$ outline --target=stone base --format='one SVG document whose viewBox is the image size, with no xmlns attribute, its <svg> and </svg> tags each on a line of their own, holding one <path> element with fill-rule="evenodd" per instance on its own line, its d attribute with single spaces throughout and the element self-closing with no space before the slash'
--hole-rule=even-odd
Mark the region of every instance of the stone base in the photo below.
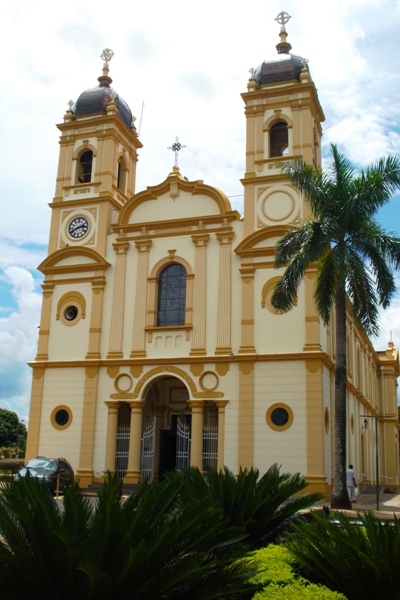
<svg viewBox="0 0 400 600">
<path fill-rule="evenodd" d="M 139 470 L 135 470 L 131 469 L 133 470 L 127 470 L 126 473 L 125 477 L 123 479 L 123 483 L 126 484 L 136 484 L 141 482 L 141 471 Z"/>
<path fill-rule="evenodd" d="M 87 488 L 93 481 L 94 476 L 94 472 L 93 469 L 78 468 L 75 475 L 80 487 L 83 488 Z"/>
<path fill-rule="evenodd" d="M 318 475 L 312 476 L 314 475 L 306 475 L 305 479 L 307 483 L 307 488 L 304 489 L 304 493 L 322 493 L 326 499 L 330 498 L 331 494 L 332 486 L 327 485 L 326 477 L 322 475 L 318 476 Z"/>
</svg>

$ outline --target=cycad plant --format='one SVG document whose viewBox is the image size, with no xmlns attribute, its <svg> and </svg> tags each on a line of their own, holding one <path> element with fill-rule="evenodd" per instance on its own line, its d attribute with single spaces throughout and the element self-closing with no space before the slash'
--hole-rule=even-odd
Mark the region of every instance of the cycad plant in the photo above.
<svg viewBox="0 0 400 600">
<path fill-rule="evenodd" d="M 181 506 L 176 503 L 181 487 L 180 481 L 158 484 L 143 484 L 137 494 L 122 500 L 120 481 L 110 474 L 97 500 L 93 501 L 83 496 L 75 483 L 65 488 L 61 509 L 43 484 L 37 479 L 26 477 L 18 484 L 3 484 L 0 495 L 0 598 L 7 600 L 95 600 L 148 600 L 232 598 L 239 597 L 242 584 L 252 567 L 236 560 L 246 553 L 247 547 L 243 542 L 244 532 L 228 525 L 217 508 L 209 506 L 200 511 L 193 505 Z"/>
<path fill-rule="evenodd" d="M 346 389 L 347 381 L 346 358 L 346 303 L 349 299 L 354 319 L 365 329 L 368 335 L 378 333 L 378 306 L 388 307 L 395 292 L 394 270 L 400 267 L 400 239 L 384 230 L 376 220 L 376 213 L 400 187 L 400 160 L 394 157 L 383 159 L 356 175 L 353 165 L 331 144 L 332 165 L 326 173 L 315 169 L 303 161 L 291 161 L 282 165 L 282 170 L 289 182 L 303 194 L 312 212 L 312 217 L 292 225 L 290 229 L 276 245 L 275 268 L 286 267 L 283 276 L 276 286 L 271 301 L 277 312 L 286 312 L 295 306 L 298 289 L 310 265 L 317 264 L 317 273 L 314 297 L 317 311 L 324 323 L 329 324 L 335 306 L 336 313 L 335 412 L 335 454 L 334 484 L 331 506 L 337 508 L 351 508 L 346 486 Z"/>
<path fill-rule="evenodd" d="M 315 512 L 311 518 L 301 520 L 293 524 L 288 532 L 285 543 L 305 571 L 307 578 L 344 594 L 348 600 L 395 600 L 400 598 L 400 523 L 399 519 L 383 522 L 371 513 L 358 514 L 358 523 L 352 522 L 340 513 L 332 513 L 329 519 Z"/>
<path fill-rule="evenodd" d="M 248 535 L 247 539 L 253 549 L 266 545 L 277 537 L 284 527 L 298 515 L 298 511 L 309 508 L 323 497 L 316 493 L 310 494 L 302 493 L 307 486 L 305 479 L 298 474 L 281 473 L 278 465 L 274 463 L 261 478 L 258 469 L 240 469 L 238 474 L 234 475 L 227 467 L 220 471 L 208 468 L 203 476 L 197 468 L 185 469 L 182 473 L 172 472 L 166 474 L 166 478 L 171 482 L 180 480 L 184 483 L 179 495 L 182 506 L 192 503 L 204 508 L 212 506 L 220 508 L 230 526 L 244 528 Z"/>
</svg>

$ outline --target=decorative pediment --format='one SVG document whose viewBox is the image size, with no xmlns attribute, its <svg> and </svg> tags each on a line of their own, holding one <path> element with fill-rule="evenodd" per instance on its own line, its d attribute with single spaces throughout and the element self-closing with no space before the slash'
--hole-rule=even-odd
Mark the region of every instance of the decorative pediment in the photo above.
<svg viewBox="0 0 400 600">
<path fill-rule="evenodd" d="M 233 210 L 226 195 L 218 189 L 205 184 L 200 180 L 192 182 L 187 181 L 176 169 L 167 178 L 164 182 L 156 186 L 150 186 L 145 190 L 135 195 L 128 201 L 120 212 L 117 227 L 124 227 L 135 224 L 142 223 L 177 221 L 185 219 L 201 219 L 210 216 L 216 216 L 229 215 L 235 219 L 240 219 L 240 214 Z"/>
<path fill-rule="evenodd" d="M 247 237 L 235 248 L 235 253 L 242 257 L 274 255 L 275 251 L 275 246 L 278 240 L 288 231 L 288 227 L 280 225 L 261 228 Z"/>
<path fill-rule="evenodd" d="M 83 247 L 70 247 L 57 250 L 45 259 L 37 268 L 45 275 L 87 271 L 103 271 L 111 265 L 99 253 L 92 249 Z"/>
</svg>

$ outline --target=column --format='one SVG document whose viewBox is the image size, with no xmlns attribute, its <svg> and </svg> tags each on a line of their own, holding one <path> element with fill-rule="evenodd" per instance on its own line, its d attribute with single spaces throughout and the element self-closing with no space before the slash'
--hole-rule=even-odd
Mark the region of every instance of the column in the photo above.
<svg viewBox="0 0 400 600">
<path fill-rule="evenodd" d="M 52 298 L 55 282 L 53 281 L 45 281 L 42 286 L 43 292 L 43 296 L 41 318 L 39 333 L 38 348 L 37 355 L 35 359 L 37 361 L 44 360 L 48 360 L 48 350 L 49 334 L 52 302 Z"/>
<path fill-rule="evenodd" d="M 85 488 L 92 483 L 94 474 L 93 465 L 93 455 L 95 428 L 96 407 L 97 399 L 98 371 L 98 367 L 91 366 L 85 368 L 85 380 L 83 404 L 80 448 L 79 467 L 76 473 L 80 486 Z"/>
<path fill-rule="evenodd" d="M 242 281 L 242 306 L 241 329 L 241 344 L 239 350 L 239 354 L 244 353 L 255 353 L 254 340 L 254 264 L 244 265 L 243 264 L 240 270 Z"/>
<path fill-rule="evenodd" d="M 264 119 L 264 107 L 262 106 L 257 107 L 256 124 L 256 153 L 255 155 L 256 171 L 260 173 L 263 169 L 264 165 L 263 163 L 264 159 L 269 157 L 269 147 L 265 148 L 264 139 L 264 133 L 263 129 Z"/>
<path fill-rule="evenodd" d="M 320 351 L 322 350 L 320 342 L 320 319 L 317 313 L 313 296 L 314 290 L 315 279 L 317 272 L 317 268 L 311 268 L 306 271 L 305 280 L 305 308 L 306 312 L 305 317 L 306 335 L 305 344 L 303 350 L 306 351 Z"/>
<path fill-rule="evenodd" d="M 114 401 L 105 401 L 108 408 L 107 434 L 106 447 L 105 471 L 115 472 L 116 445 L 116 439 L 118 423 L 118 419 L 119 409 L 122 403 Z"/>
<path fill-rule="evenodd" d="M 231 251 L 232 253 L 231 243 L 234 236 L 234 233 L 231 228 L 216 234 L 220 247 L 219 274 L 218 299 L 217 336 L 215 354 L 231 354 Z"/>
<path fill-rule="evenodd" d="M 147 284 L 148 272 L 149 252 L 152 242 L 147 239 L 145 240 L 135 241 L 135 245 L 138 252 L 138 261 L 136 277 L 136 284 L 133 333 L 132 350 L 129 357 L 146 356 L 145 341 L 146 343 L 146 333 L 145 329 L 146 325 L 147 297 Z"/>
<path fill-rule="evenodd" d="M 190 400 L 188 403 L 191 409 L 192 418 L 191 433 L 191 443 L 190 462 L 190 466 L 198 467 L 201 472 L 203 469 L 203 426 L 204 416 L 203 418 L 204 401 Z"/>
<path fill-rule="evenodd" d="M 122 345 L 123 324 L 124 308 L 125 282 L 126 274 L 126 256 L 129 245 L 128 241 L 114 243 L 113 245 L 116 255 L 114 287 L 111 322 L 110 331 L 110 337 L 109 352 L 106 358 L 123 358 Z"/>
<path fill-rule="evenodd" d="M 227 400 L 213 400 L 218 409 L 218 448 L 217 471 L 223 469 L 224 465 L 224 459 L 225 437 L 225 408 L 229 401 Z"/>
<path fill-rule="evenodd" d="M 89 332 L 89 340 L 88 351 L 86 357 L 88 359 L 94 359 L 101 358 L 100 349 L 101 326 L 103 295 L 106 280 L 104 276 L 96 276 L 92 281 L 92 297 L 91 318 Z"/>
<path fill-rule="evenodd" d="M 130 437 L 128 467 L 125 477 L 123 479 L 124 483 L 131 484 L 135 484 L 141 482 L 141 446 L 142 430 L 143 410 L 146 402 L 141 401 L 135 401 L 129 403 L 131 410 Z"/>
<path fill-rule="evenodd" d="M 164 423 L 165 415 L 167 407 L 163 405 L 155 405 L 156 425 L 155 441 L 154 458 L 154 478 L 157 482 L 159 479 L 159 473 L 160 451 L 160 442 L 161 436 L 160 432 L 164 427 Z"/>
<path fill-rule="evenodd" d="M 25 454 L 26 460 L 36 457 L 39 453 L 39 440 L 43 391 L 45 368 L 33 367 L 32 384 L 29 418 L 29 426 L 28 430 L 26 450 Z"/>
<path fill-rule="evenodd" d="M 306 480 L 309 486 L 307 489 L 310 493 L 317 492 L 326 493 L 326 489 L 325 462 L 324 430 L 322 424 L 324 421 L 324 405 L 323 401 L 324 395 L 324 367 L 321 359 L 309 359 L 305 361 L 306 371 L 306 394 L 307 402 L 306 406 L 307 440 L 307 473 L 305 474 Z"/>
<path fill-rule="evenodd" d="M 238 470 L 240 467 L 250 469 L 253 465 L 254 426 L 254 362 L 244 362 L 239 364 L 239 411 L 238 418 L 239 422 L 238 431 Z"/>
<path fill-rule="evenodd" d="M 206 268 L 207 246 L 209 238 L 209 234 L 200 233 L 192 236 L 192 240 L 195 245 L 195 275 L 193 289 L 193 316 L 192 347 L 189 355 L 202 355 L 206 354 L 206 348 L 205 344 L 206 334 Z"/>
</svg>

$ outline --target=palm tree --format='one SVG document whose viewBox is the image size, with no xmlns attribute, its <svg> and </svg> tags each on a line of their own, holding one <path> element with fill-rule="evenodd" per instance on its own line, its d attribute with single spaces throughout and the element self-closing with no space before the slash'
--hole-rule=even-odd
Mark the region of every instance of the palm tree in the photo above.
<svg viewBox="0 0 400 600">
<path fill-rule="evenodd" d="M 200 511 L 195 505 L 180 506 L 177 501 L 181 487 L 181 482 L 143 484 L 138 492 L 123 501 L 121 494 L 122 486 L 117 477 L 110 475 L 95 502 L 84 497 L 76 483 L 66 486 L 61 511 L 45 485 L 35 478 L 25 477 L 18 484 L 2 483 L 0 491 L 0 600 L 45 600 L 52 598 L 59 600 L 156 600 L 234 598 L 244 595 L 243 583 L 254 570 L 254 563 L 249 565 L 239 559 L 245 555 L 248 547 L 243 542 L 245 531 L 228 525 L 218 508 L 208 506 Z"/>
<path fill-rule="evenodd" d="M 303 220 L 292 227 L 276 245 L 275 268 L 287 267 L 276 287 L 271 302 L 277 312 L 285 312 L 291 309 L 295 303 L 299 286 L 305 275 L 306 269 L 314 262 L 318 267 L 314 297 L 318 313 L 325 325 L 329 324 L 334 305 L 336 312 L 335 415 L 335 454 L 334 485 L 331 506 L 337 508 L 347 508 L 351 507 L 347 492 L 345 475 L 346 463 L 346 303 L 350 301 L 353 317 L 364 329 L 368 335 L 378 333 L 378 306 L 388 307 L 395 292 L 395 281 L 393 271 L 400 266 L 400 240 L 380 227 L 375 218 L 378 209 L 388 202 L 394 192 L 400 188 L 400 162 L 395 156 L 384 159 L 357 175 L 351 163 L 331 144 L 332 165 L 328 172 L 316 171 L 302 160 L 285 163 L 281 167 L 291 184 L 303 194 L 311 209 L 313 219 Z"/>
<path fill-rule="evenodd" d="M 323 496 L 317 493 L 311 494 L 300 493 L 307 487 L 306 479 L 298 474 L 281 473 L 278 465 L 274 463 L 261 478 L 257 469 L 240 469 L 237 477 L 226 467 L 221 472 L 211 468 L 207 469 L 204 475 L 195 467 L 184 469 L 182 473 L 174 472 L 166 473 L 165 478 L 172 483 L 178 480 L 183 483 L 179 496 L 181 505 L 195 504 L 203 511 L 205 507 L 214 506 L 221 510 L 229 525 L 233 527 L 244 528 L 248 536 L 246 540 L 250 543 L 252 549 L 262 547 L 273 541 L 290 522 L 297 517 L 299 511 L 312 507 Z"/>
</svg>

